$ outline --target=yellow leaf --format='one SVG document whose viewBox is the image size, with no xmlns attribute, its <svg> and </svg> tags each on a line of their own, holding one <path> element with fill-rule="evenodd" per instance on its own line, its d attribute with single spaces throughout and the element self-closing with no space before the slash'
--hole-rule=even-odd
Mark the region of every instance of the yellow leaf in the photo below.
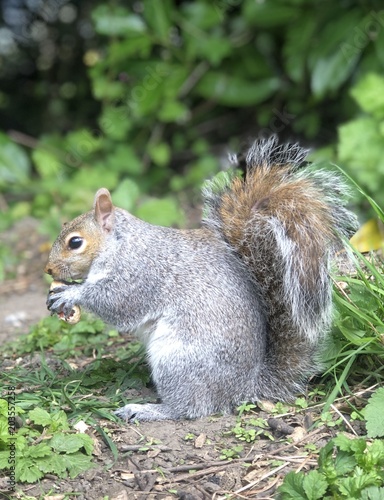
<svg viewBox="0 0 384 500">
<path fill-rule="evenodd" d="M 360 252 L 362 253 L 374 250 L 377 250 L 384 247 L 384 228 L 382 223 L 376 219 L 371 219 L 361 226 L 354 236 L 350 240 L 351 244 Z"/>
</svg>

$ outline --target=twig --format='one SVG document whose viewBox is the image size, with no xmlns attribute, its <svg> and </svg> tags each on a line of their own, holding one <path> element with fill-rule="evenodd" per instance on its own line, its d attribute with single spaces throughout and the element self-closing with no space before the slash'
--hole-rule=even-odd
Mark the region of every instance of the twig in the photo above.
<svg viewBox="0 0 384 500">
<path fill-rule="evenodd" d="M 222 497 L 228 499 L 232 498 L 236 498 L 236 495 L 245 491 L 248 490 L 253 487 L 257 484 L 271 476 L 274 475 L 284 468 L 288 465 L 289 465 L 289 462 L 285 462 L 287 463 L 281 465 L 265 474 L 261 477 L 252 482 L 245 486 L 237 490 L 229 496 L 227 497 Z"/>
<path fill-rule="evenodd" d="M 205 61 L 201 61 L 191 73 L 187 79 L 183 84 L 178 92 L 178 96 L 181 98 L 188 94 L 190 91 L 207 71 L 209 68 L 209 64 Z"/>
<path fill-rule="evenodd" d="M 36 149 L 39 145 L 39 141 L 33 137 L 21 132 L 13 130 L 8 131 L 8 136 L 15 142 L 32 149 Z"/>
<path fill-rule="evenodd" d="M 144 444 L 140 445 L 122 445 L 120 449 L 120 451 L 124 452 L 129 451 L 140 451 L 157 450 L 164 451 L 164 452 L 168 451 L 172 451 L 172 448 L 166 446 L 158 445 L 149 445 Z"/>
<path fill-rule="evenodd" d="M 354 430 L 352 426 L 341 412 L 332 404 L 330 406 L 342 419 L 347 426 L 356 437 L 358 435 L 355 430 Z"/>
</svg>

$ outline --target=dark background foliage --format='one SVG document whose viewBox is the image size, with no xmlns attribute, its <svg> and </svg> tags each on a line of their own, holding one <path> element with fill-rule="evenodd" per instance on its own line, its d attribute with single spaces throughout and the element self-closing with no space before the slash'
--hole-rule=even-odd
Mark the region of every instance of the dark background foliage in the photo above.
<svg viewBox="0 0 384 500">
<path fill-rule="evenodd" d="M 31 214 L 43 220 L 43 229 L 56 233 L 61 218 L 67 219 L 89 208 L 95 190 L 103 185 L 112 191 L 115 203 L 150 221 L 162 224 L 185 224 L 180 206 L 199 204 L 198 191 L 205 178 L 213 175 L 222 167 L 227 150 L 236 150 L 253 138 L 277 133 L 283 140 L 297 140 L 313 149 L 312 158 L 334 162 L 347 170 L 377 201 L 382 202 L 384 162 L 383 120 L 384 116 L 384 12 L 379 1 L 358 1 L 272 0 L 261 2 L 253 0 L 155 0 L 102 2 L 58 0 L 4 0 L 2 4 L 3 25 L 0 31 L 0 198 L 3 214 L 0 230 L 20 217 Z"/>
</svg>

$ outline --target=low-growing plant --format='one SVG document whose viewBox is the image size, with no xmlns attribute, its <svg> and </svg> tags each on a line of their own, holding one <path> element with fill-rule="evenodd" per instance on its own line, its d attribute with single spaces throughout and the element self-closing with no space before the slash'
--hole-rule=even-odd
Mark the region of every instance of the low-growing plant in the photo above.
<svg viewBox="0 0 384 500">
<path fill-rule="evenodd" d="M 15 431 L 13 426 L 9 426 L 9 417 L 8 402 L 0 398 L 0 470 L 8 471 L 13 466 L 16 482 L 34 483 L 49 473 L 54 474 L 61 478 L 68 477 L 73 478 L 92 467 L 92 459 L 93 441 L 89 435 L 74 431 L 69 423 L 65 412 L 61 410 L 49 413 L 45 410 L 38 408 L 22 413 L 23 426 Z M 28 419 L 29 425 L 23 425 Z"/>
<path fill-rule="evenodd" d="M 223 460 L 232 460 L 240 457 L 241 452 L 243 451 L 243 446 L 241 445 L 236 445 L 231 448 L 227 449 L 222 449 L 220 452 L 220 459 Z"/>
<path fill-rule="evenodd" d="M 377 439 L 370 442 L 363 438 L 353 439 L 342 434 L 331 440 L 320 450 L 318 462 L 318 469 L 307 472 L 291 472 L 286 475 L 283 484 L 278 488 L 279 496 L 282 500 L 313 500 L 341 498 L 349 499 L 378 500 L 384 497 L 384 441 Z"/>
</svg>

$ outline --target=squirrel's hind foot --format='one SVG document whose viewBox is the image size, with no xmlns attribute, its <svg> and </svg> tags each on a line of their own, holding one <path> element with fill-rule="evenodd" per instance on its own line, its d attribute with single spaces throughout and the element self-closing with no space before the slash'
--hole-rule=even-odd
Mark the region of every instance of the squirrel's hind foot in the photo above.
<svg viewBox="0 0 384 500">
<path fill-rule="evenodd" d="M 113 413 L 127 422 L 140 421 L 147 421 L 170 420 L 176 420 L 180 418 L 169 406 L 162 404 L 128 404 L 113 412 Z"/>
</svg>

